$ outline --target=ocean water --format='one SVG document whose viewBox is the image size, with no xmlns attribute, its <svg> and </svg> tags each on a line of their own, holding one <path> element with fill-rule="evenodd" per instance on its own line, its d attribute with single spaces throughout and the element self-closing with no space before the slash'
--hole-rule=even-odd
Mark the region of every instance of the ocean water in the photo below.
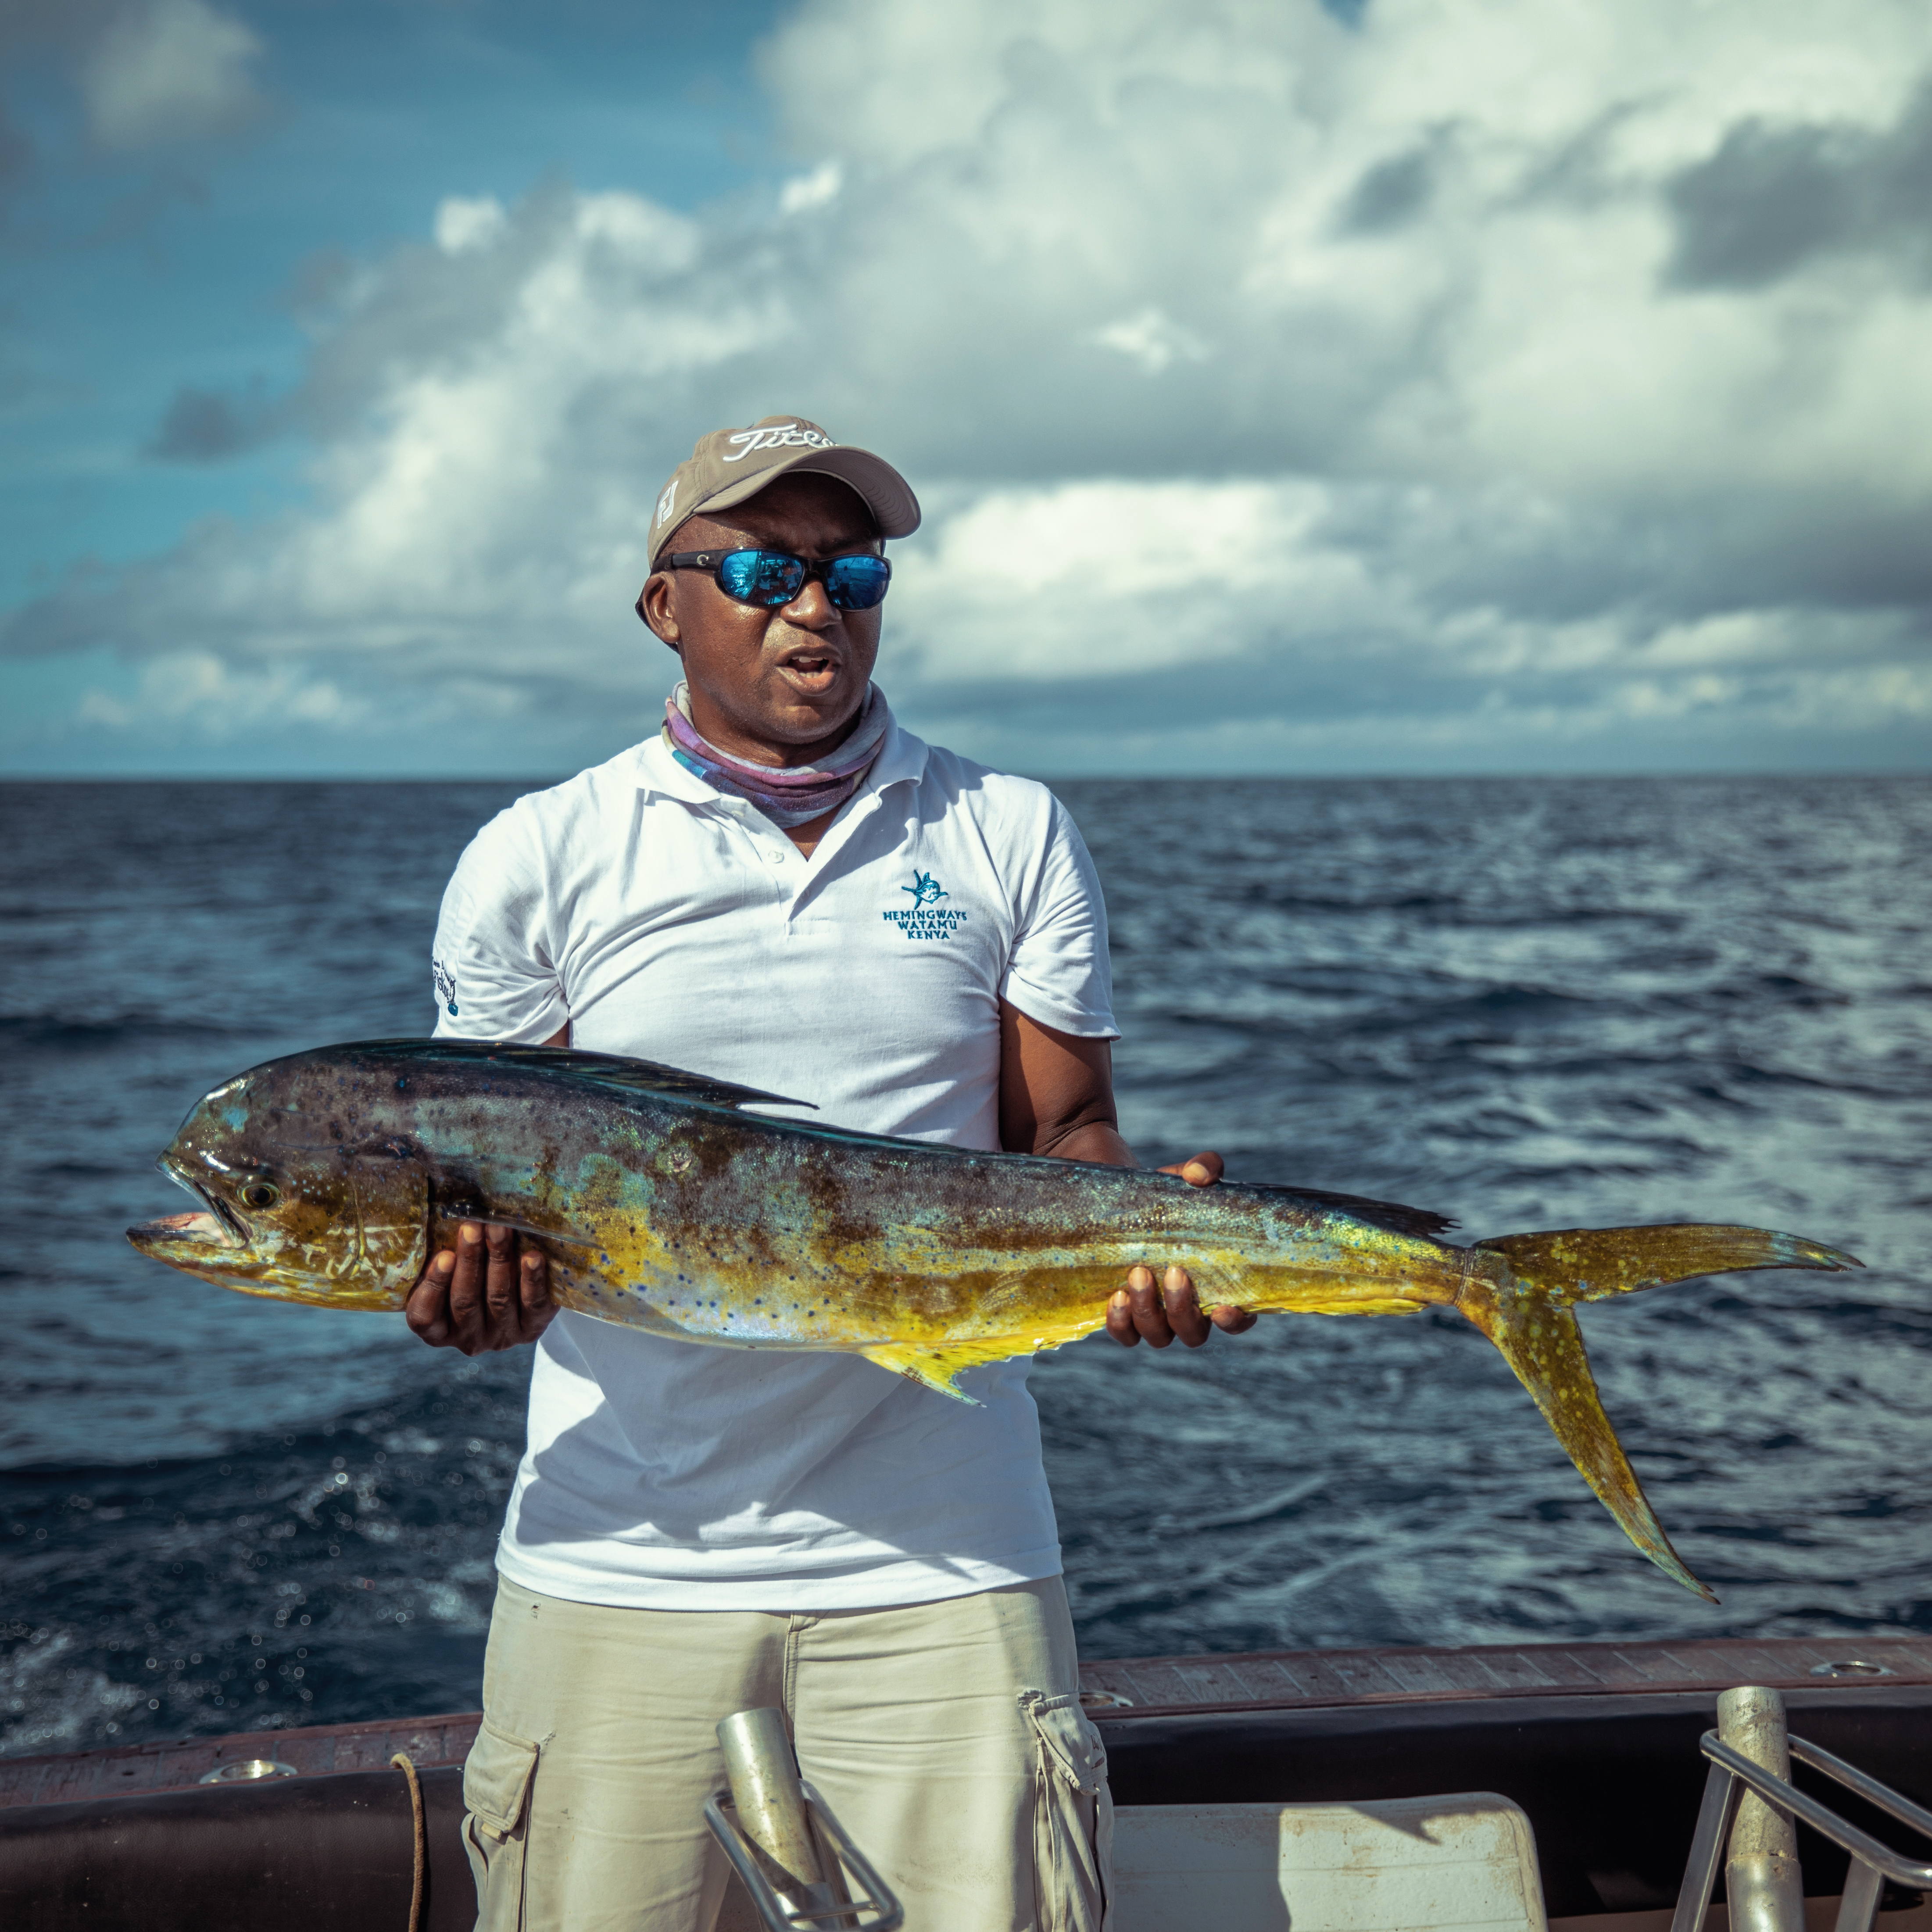
<svg viewBox="0 0 1932 1932">
<path fill-rule="evenodd" d="M 1234 1175 L 1370 1193 L 1454 1214 L 1470 1238 L 1520 1228 L 1701 1218 L 1782 1226 L 1852 1249 L 1870 1264 L 1858 1275 L 1766 1274 L 1684 1285 L 1582 1312 L 1605 1400 L 1678 1548 L 1724 1600 L 1708 1608 L 1637 1558 L 1581 1483 L 1499 1358 L 1457 1318 L 1270 1318 L 1248 1336 L 1159 1354 L 1093 1340 L 1042 1360 L 1034 1375 L 1082 1643 L 1090 1656 L 1349 1643 L 1925 1630 L 1932 1614 L 1932 782 L 1811 778 L 1064 784 L 1101 868 L 1114 922 L 1123 1128 L 1150 1161 L 1218 1147 Z M 521 788 L 484 784 L 10 784 L 0 796 L 0 1753 L 475 1706 L 499 1518 L 520 1446 L 523 1357 L 464 1360 L 420 1347 L 394 1318 L 332 1316 L 236 1297 L 144 1262 L 121 1238 L 130 1222 L 186 1204 L 152 1164 L 189 1104 L 220 1078 L 271 1055 L 328 1040 L 428 1030 L 427 944 L 442 880 L 470 831 Z"/>
</svg>

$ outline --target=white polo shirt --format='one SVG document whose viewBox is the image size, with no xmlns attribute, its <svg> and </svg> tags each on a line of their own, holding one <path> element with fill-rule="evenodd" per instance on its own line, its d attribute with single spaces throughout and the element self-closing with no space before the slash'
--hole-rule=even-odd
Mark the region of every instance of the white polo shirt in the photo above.
<svg viewBox="0 0 1932 1932">
<path fill-rule="evenodd" d="M 878 760 L 808 860 L 754 807 L 718 793 L 652 740 L 554 789 L 524 797 L 484 828 L 464 854 L 444 898 L 434 952 L 440 1035 L 540 1042 L 568 1022 L 575 1046 L 644 1058 L 813 1102 L 826 1124 L 978 1148 L 997 1148 L 1000 998 L 1049 1027 L 1083 1037 L 1114 1038 L 1104 908 L 1090 858 L 1070 817 L 1046 788 L 933 748 L 890 723 Z M 498 1553 L 500 1569 L 530 1589 L 571 1600 L 652 1608 L 798 1610 L 876 1607 L 946 1598 L 1058 1574 L 1061 1563 L 1024 1360 L 970 1372 L 969 1408 L 851 1355 L 739 1351 L 683 1342 L 564 1312 L 536 1347 L 527 1441 Z"/>
</svg>

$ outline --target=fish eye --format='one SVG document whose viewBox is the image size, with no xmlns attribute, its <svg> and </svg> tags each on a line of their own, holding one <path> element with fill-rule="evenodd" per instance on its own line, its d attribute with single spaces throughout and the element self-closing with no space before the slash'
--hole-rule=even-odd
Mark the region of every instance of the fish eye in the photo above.
<svg viewBox="0 0 1932 1932">
<path fill-rule="evenodd" d="M 258 1179 L 246 1183 L 239 1191 L 239 1197 L 244 1204 L 254 1209 L 266 1209 L 274 1207 L 280 1198 L 280 1190 L 270 1180 Z"/>
</svg>

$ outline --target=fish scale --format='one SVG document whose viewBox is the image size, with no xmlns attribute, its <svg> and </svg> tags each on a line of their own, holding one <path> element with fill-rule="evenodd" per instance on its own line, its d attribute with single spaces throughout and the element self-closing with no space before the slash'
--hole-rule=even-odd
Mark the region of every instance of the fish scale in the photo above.
<svg viewBox="0 0 1932 1932">
<path fill-rule="evenodd" d="M 1572 1306 L 1704 1274 L 1766 1268 L 1837 1270 L 1861 1265 L 1853 1256 L 1790 1234 L 1712 1223 L 1508 1234 L 1462 1247 L 1438 1238 L 1454 1224 L 1430 1210 L 1327 1192 L 1229 1182 L 1199 1189 L 1173 1175 L 862 1134 L 746 1111 L 806 1104 L 651 1063 L 548 1048 L 412 1039 L 330 1047 L 268 1063 L 224 1084 L 192 1109 L 160 1163 L 208 1209 L 130 1229 L 137 1249 L 200 1279 L 244 1292 L 340 1308 L 395 1310 L 464 1220 L 512 1227 L 547 1252 L 555 1301 L 579 1313 L 704 1346 L 854 1352 L 945 1397 L 970 1402 L 958 1378 L 968 1369 L 1058 1346 L 1103 1326 L 1107 1301 L 1132 1266 L 1186 1268 L 1206 1302 L 1262 1312 L 1390 1316 L 1444 1306 L 1468 1318 L 1504 1355 L 1582 1475 L 1638 1549 L 1679 1583 L 1714 1601 L 1671 1546 L 1603 1408 Z"/>
</svg>

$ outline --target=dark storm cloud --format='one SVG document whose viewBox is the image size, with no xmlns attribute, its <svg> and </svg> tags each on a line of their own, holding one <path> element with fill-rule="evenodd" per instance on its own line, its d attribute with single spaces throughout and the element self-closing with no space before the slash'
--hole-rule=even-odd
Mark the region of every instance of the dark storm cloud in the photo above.
<svg viewBox="0 0 1932 1932">
<path fill-rule="evenodd" d="M 239 399 L 190 386 L 183 386 L 171 400 L 146 453 L 160 460 L 200 464 L 217 463 L 254 448 L 273 433 L 277 427 L 276 414 L 256 394 Z"/>
<path fill-rule="evenodd" d="M 1681 289 L 1763 289 L 1816 259 L 1834 254 L 1889 254 L 1924 271 L 1932 260 L 1932 82 L 1922 84 L 1894 128 L 1877 131 L 1829 124 L 1776 125 L 1754 118 L 1733 126 L 1709 158 L 1676 175 L 1664 190 L 1676 226 L 1675 248 L 1666 274 L 1668 285 Z"/>
<path fill-rule="evenodd" d="M 1362 176 L 1343 202 L 1337 225 L 1343 233 L 1375 235 L 1392 232 L 1408 224 L 1426 209 L 1433 191 L 1437 157 L 1432 147 L 1421 147 L 1377 164 Z"/>
</svg>

